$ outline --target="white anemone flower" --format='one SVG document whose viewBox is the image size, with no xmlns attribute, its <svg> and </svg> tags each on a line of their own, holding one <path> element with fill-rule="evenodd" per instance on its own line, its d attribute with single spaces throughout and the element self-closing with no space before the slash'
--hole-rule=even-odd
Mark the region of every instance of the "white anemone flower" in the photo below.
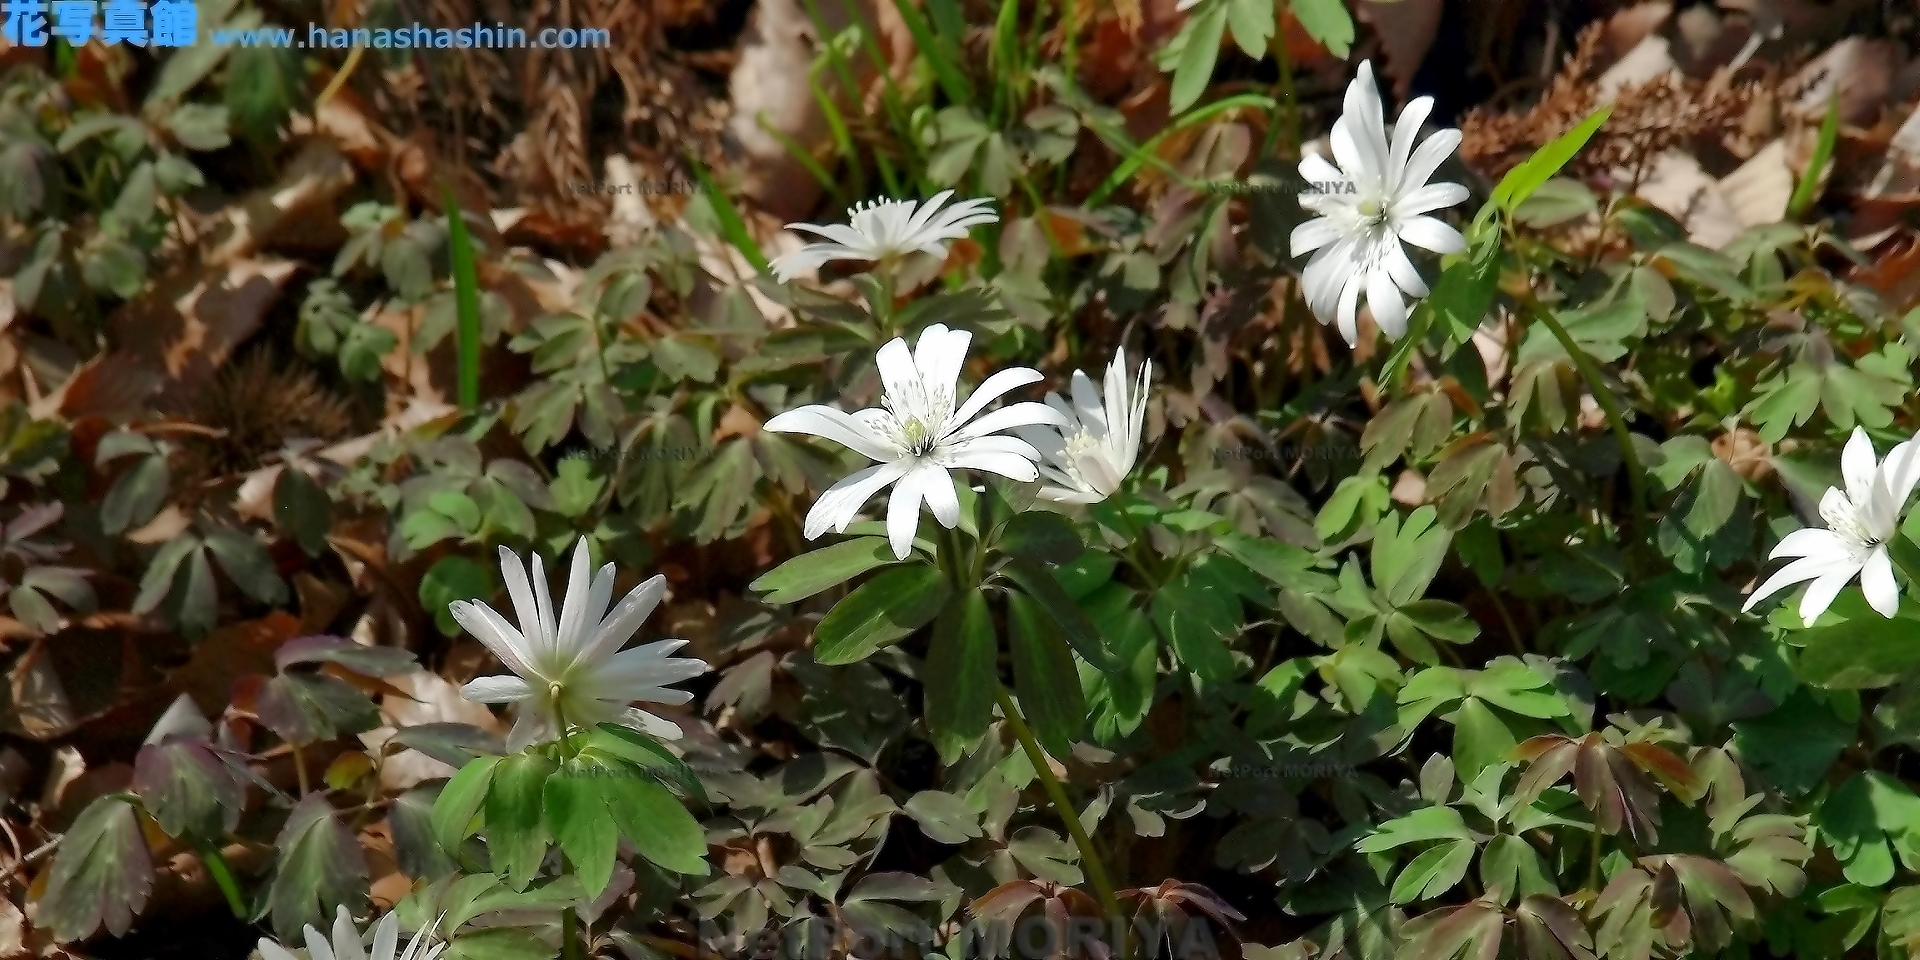
<svg viewBox="0 0 1920 960">
<path fill-rule="evenodd" d="M 1750 610 L 1761 600 L 1792 584 L 1812 580 L 1800 603 L 1801 618 L 1809 624 L 1818 618 L 1857 574 L 1869 605 L 1889 619 L 1898 610 L 1900 594 L 1886 542 L 1899 534 L 1901 512 L 1920 477 L 1920 445 L 1911 440 L 1894 446 L 1884 462 L 1877 462 L 1872 444 L 1864 430 L 1856 427 L 1842 453 L 1843 489 L 1828 488 L 1818 507 L 1827 528 L 1804 528 L 1788 534 L 1773 550 L 1768 559 L 1796 558 L 1756 588 L 1743 609 Z"/>
<path fill-rule="evenodd" d="M 611 721 L 671 740 L 682 735 L 678 725 L 633 706 L 633 702 L 684 705 L 693 695 L 668 685 L 706 673 L 708 665 L 700 659 L 670 657 L 688 641 L 670 638 L 621 651 L 665 593 L 665 577 L 656 575 L 634 589 L 608 614 L 614 583 L 614 565 L 608 562 L 589 580 L 589 551 L 584 536 L 575 548 L 558 622 L 540 557 L 533 554 L 531 576 L 511 549 L 500 547 L 501 570 L 520 625 L 518 630 L 483 601 L 454 601 L 449 613 L 516 675 L 478 677 L 461 688 L 464 696 L 481 703 L 518 705 L 518 715 L 506 742 L 510 752 L 559 737 L 563 723 L 584 728 Z"/>
<path fill-rule="evenodd" d="M 1293 257 L 1316 252 L 1303 273 L 1303 288 L 1310 307 L 1322 324 L 1333 321 L 1350 346 L 1358 344 L 1356 312 L 1362 293 L 1379 327 L 1393 340 L 1406 331 L 1410 308 L 1402 294 L 1418 299 L 1430 292 L 1402 246 L 1403 241 L 1442 255 L 1466 249 L 1461 232 L 1429 214 L 1459 204 L 1468 198 L 1468 189 L 1460 184 L 1427 182 L 1462 140 L 1459 130 L 1444 129 L 1415 144 L 1434 104 L 1430 96 L 1410 101 L 1394 124 L 1390 144 L 1371 64 L 1367 60 L 1347 89 L 1342 116 L 1335 122 L 1330 138 L 1335 163 L 1317 155 L 1307 155 L 1298 170 L 1310 189 L 1299 196 L 1302 208 L 1318 215 L 1295 228 L 1289 240 Z"/>
<path fill-rule="evenodd" d="M 959 521 L 959 505 L 951 469 L 986 470 L 1021 482 L 1037 479 L 1040 454 L 1029 442 L 999 432 L 1039 424 L 1064 426 L 1067 418 L 1041 402 L 1018 402 L 981 416 L 987 405 L 1011 390 L 1043 379 L 1031 368 L 1008 368 L 992 374 L 961 404 L 957 399 L 958 379 L 972 335 L 935 323 L 924 330 L 911 352 L 904 338 L 896 338 L 879 349 L 876 360 L 883 386 L 882 406 L 850 413 L 824 405 L 810 405 L 781 413 L 764 424 L 768 431 L 814 435 L 842 444 L 877 463 L 842 479 L 824 492 L 805 518 L 804 535 L 812 540 L 830 529 L 843 533 L 869 498 L 892 485 L 886 520 L 889 540 L 896 557 L 904 560 L 910 553 L 923 501 L 940 523 L 951 530 Z"/>
<path fill-rule="evenodd" d="M 1076 370 L 1071 381 L 1071 406 L 1056 394 L 1049 393 L 1045 403 L 1068 419 L 1068 427 L 1060 431 L 1022 427 L 1017 434 L 1031 443 L 1044 455 L 1039 469 L 1048 483 L 1040 490 L 1040 497 L 1053 502 L 1086 504 L 1099 503 L 1114 494 L 1137 461 L 1151 375 L 1151 361 L 1143 362 L 1136 379 L 1129 382 L 1124 350 L 1119 350 L 1104 376 L 1104 392 L 1097 392 L 1089 376 Z"/>
<path fill-rule="evenodd" d="M 972 226 L 996 222 L 999 216 L 987 207 L 993 202 L 990 198 L 970 199 L 942 208 L 954 192 L 947 189 L 922 203 L 911 200 L 871 200 L 848 208 L 849 224 L 818 225 L 806 223 L 787 224 L 787 229 L 808 231 L 830 241 L 810 244 L 776 258 L 769 266 L 781 283 L 830 261 L 844 259 L 887 261 L 918 250 L 940 259 L 947 255 L 948 242 L 966 237 Z"/>
<path fill-rule="evenodd" d="M 374 926 L 371 953 L 366 947 L 345 906 L 339 906 L 333 926 L 331 943 L 313 924 L 306 925 L 304 933 L 308 960 L 435 960 L 448 945 L 444 942 L 428 944 L 439 923 L 438 919 L 426 929 L 415 933 L 403 952 L 398 950 L 398 916 L 390 912 Z M 258 951 L 263 960 L 296 960 L 295 954 L 272 939 L 262 938 L 258 943 Z"/>
</svg>

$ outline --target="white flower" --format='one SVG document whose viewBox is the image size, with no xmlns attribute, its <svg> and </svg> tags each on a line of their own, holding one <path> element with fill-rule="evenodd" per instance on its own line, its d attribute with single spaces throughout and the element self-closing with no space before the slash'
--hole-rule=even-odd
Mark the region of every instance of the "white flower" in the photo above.
<svg viewBox="0 0 1920 960">
<path fill-rule="evenodd" d="M 427 945 L 439 923 L 438 919 L 426 929 L 416 933 L 403 952 L 397 953 L 399 928 L 397 914 L 389 913 L 374 926 L 372 950 L 368 951 L 345 906 L 339 906 L 333 927 L 331 944 L 314 925 L 307 925 L 304 932 L 308 957 L 312 960 L 434 960 L 448 945 L 444 942 Z M 285 947 L 271 939 L 263 938 L 258 943 L 258 950 L 263 960 L 296 960 L 295 955 Z"/>
<path fill-rule="evenodd" d="M 877 463 L 846 477 L 824 492 L 806 517 L 804 535 L 812 540 L 830 528 L 843 533 L 869 498 L 893 484 L 887 515 L 889 539 L 896 556 L 904 560 L 910 552 L 923 500 L 939 522 L 951 530 L 959 521 L 959 504 L 949 469 L 984 470 L 1024 482 L 1037 479 L 1040 454 L 1029 442 L 998 432 L 1038 424 L 1065 425 L 1066 417 L 1040 402 L 1019 402 L 980 417 L 987 404 L 1013 389 L 1043 379 L 1031 368 L 1007 368 L 988 377 L 962 405 L 957 403 L 958 380 L 971 336 L 935 323 L 922 332 L 912 352 L 901 337 L 880 348 L 876 361 L 884 388 L 883 406 L 849 413 L 823 405 L 811 405 L 784 412 L 764 424 L 769 431 L 808 434 L 839 442 Z"/>
<path fill-rule="evenodd" d="M 1756 588 L 1743 609 L 1751 610 L 1760 600 L 1792 584 L 1812 580 L 1800 603 L 1801 618 L 1809 624 L 1819 617 L 1854 576 L 1859 575 L 1866 599 L 1875 610 L 1890 619 L 1899 607 L 1899 594 L 1886 542 L 1898 534 L 1902 509 L 1920 477 L 1920 446 L 1911 440 L 1894 446 L 1884 462 L 1876 463 L 1873 447 L 1864 430 L 1856 427 L 1842 453 L 1842 473 L 1846 489 L 1828 488 L 1818 508 L 1827 528 L 1804 528 L 1788 534 L 1773 550 L 1768 559 L 1796 558 Z"/>
<path fill-rule="evenodd" d="M 449 605 L 451 616 L 518 676 L 481 676 L 462 687 L 463 696 L 482 703 L 517 703 L 519 711 L 506 743 L 510 752 L 560 736 L 559 719 L 571 726 L 589 727 L 609 721 L 638 728 L 661 738 L 679 738 L 678 725 L 628 705 L 636 701 L 684 705 L 692 695 L 667 685 L 705 673 L 709 667 L 702 659 L 669 657 L 688 641 L 668 639 L 620 651 L 658 604 L 665 591 L 664 576 L 657 575 L 638 586 L 609 614 L 614 582 L 614 565 L 606 563 L 589 582 L 589 552 L 584 536 L 574 549 L 569 580 L 557 623 L 540 557 L 533 554 L 531 578 L 518 557 L 506 547 L 500 547 L 501 570 L 521 627 L 517 629 L 483 601 L 456 601 Z"/>
<path fill-rule="evenodd" d="M 1465 186 L 1427 181 L 1461 141 L 1459 130 L 1443 129 L 1416 146 L 1416 139 L 1433 106 L 1432 97 L 1419 97 L 1407 105 L 1394 125 L 1391 145 L 1387 139 L 1382 106 L 1368 60 L 1347 89 L 1342 116 L 1335 122 L 1330 139 L 1336 165 L 1317 155 L 1307 155 L 1298 169 L 1311 188 L 1300 196 L 1301 207 L 1319 215 L 1295 228 L 1290 239 L 1292 256 L 1318 251 L 1304 270 L 1303 286 L 1310 308 L 1323 324 L 1335 319 L 1348 345 L 1358 344 L 1356 312 L 1362 292 L 1377 324 L 1393 340 L 1405 333 L 1410 308 L 1401 294 L 1422 298 L 1430 291 L 1402 247 L 1402 241 L 1442 254 L 1464 250 L 1464 237 L 1452 227 L 1427 214 L 1459 204 L 1469 196 Z"/>
<path fill-rule="evenodd" d="M 998 216 L 988 208 L 991 198 L 969 199 L 941 209 L 953 191 L 947 190 L 922 203 L 911 200 L 868 201 L 848 209 L 849 224 L 816 225 L 807 223 L 787 224 L 789 230 L 804 230 L 825 238 L 831 242 L 812 243 L 775 259 L 769 266 L 779 281 L 788 282 L 795 276 L 836 259 L 885 260 L 919 250 L 940 259 L 947 255 L 947 242 L 965 237 L 973 225 L 997 222 Z"/>
<path fill-rule="evenodd" d="M 1105 373 L 1103 397 L 1084 372 L 1075 371 L 1071 385 L 1072 406 L 1050 392 L 1045 402 L 1068 419 L 1068 429 L 1057 431 L 1028 427 L 1015 431 L 1039 449 L 1044 458 L 1039 468 L 1048 483 L 1040 492 L 1041 498 L 1056 502 L 1091 504 L 1101 502 L 1116 492 L 1136 461 L 1145 416 L 1151 361 L 1143 362 L 1135 381 L 1128 380 L 1124 350 L 1119 350 Z"/>
</svg>

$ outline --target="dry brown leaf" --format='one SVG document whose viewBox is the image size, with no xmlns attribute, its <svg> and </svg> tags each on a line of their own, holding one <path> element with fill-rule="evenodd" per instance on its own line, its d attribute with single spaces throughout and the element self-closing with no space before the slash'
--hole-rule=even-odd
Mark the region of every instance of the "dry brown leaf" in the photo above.
<svg viewBox="0 0 1920 960">
<path fill-rule="evenodd" d="M 1889 41 L 1872 41 L 1857 37 L 1849 37 L 1830 48 L 1804 68 L 1788 82 L 1788 88 L 1800 91 L 1791 106 L 1803 115 L 1816 120 L 1825 116 L 1835 90 L 1839 90 L 1840 116 L 1844 123 L 1858 125 L 1870 123 L 1886 103 L 1901 59 L 1898 48 Z"/>
<path fill-rule="evenodd" d="M 1623 89 L 1640 86 L 1676 70 L 1676 64 L 1671 54 L 1671 44 L 1665 37 L 1650 34 L 1617 62 L 1606 70 L 1595 82 L 1598 102 L 1604 103 L 1613 101 Z"/>
<path fill-rule="evenodd" d="M 762 123 L 798 143 L 809 146 L 822 142 L 828 133 L 826 118 L 811 92 L 808 72 L 816 55 L 810 40 L 815 31 L 800 0 L 764 0 L 754 5 L 749 24 L 738 45 L 739 60 L 727 84 L 734 114 L 727 129 L 741 152 L 742 188 L 759 206 L 785 220 L 800 220 L 810 212 L 822 192 L 819 184 Z M 870 73 L 868 59 L 860 56 L 853 61 Z"/>
<path fill-rule="evenodd" d="M 1785 218 L 1789 202 L 1796 187 L 1797 177 L 1789 165 L 1785 140 L 1776 139 L 1731 174 L 1719 181 L 1720 192 L 1727 200 L 1742 223 L 1749 227 L 1780 222 Z"/>
<path fill-rule="evenodd" d="M 1415 76 L 1433 45 L 1445 5 L 1444 0 L 1361 0 L 1355 9 L 1358 19 L 1372 27 L 1380 40 L 1383 53 L 1383 70 L 1392 83 L 1396 97 L 1403 102 L 1407 99 Z M 1288 11 L 1289 27 L 1304 31 Z"/>
<path fill-rule="evenodd" d="M 204 259 L 208 265 L 223 265 L 249 257 L 286 232 L 285 228 L 295 222 L 300 214 L 327 207 L 356 182 L 356 175 L 345 154 L 329 140 L 316 138 L 305 141 L 272 186 L 256 190 L 226 209 L 224 222 L 214 229 L 213 247 Z"/>
<path fill-rule="evenodd" d="M 1606 22 L 1605 33 L 1607 46 L 1613 57 L 1618 58 L 1623 57 L 1651 35 L 1662 28 L 1673 13 L 1673 4 L 1666 2 L 1647 2 L 1637 4 L 1617 12 Z"/>
<path fill-rule="evenodd" d="M 394 734 L 397 728 L 432 723 L 466 723 L 494 733 L 504 733 L 504 726 L 485 705 L 465 698 L 457 686 L 427 670 L 419 670 L 389 679 L 393 686 L 400 689 L 405 695 L 382 697 L 379 711 L 388 724 L 359 735 L 359 739 L 368 750 L 377 752 Z M 407 790 L 426 780 L 452 776 L 455 770 L 446 764 L 408 748 L 387 758 L 381 769 L 381 784 L 384 789 L 395 791 Z"/>
<path fill-rule="evenodd" d="M 1739 235 L 1745 226 L 1717 181 L 1705 173 L 1696 158 L 1678 151 L 1669 151 L 1660 157 L 1651 175 L 1639 188 L 1637 195 L 1685 225 L 1693 242 L 1711 249 L 1719 249 Z M 1621 180 L 1629 179 L 1624 171 L 1619 175 Z"/>
</svg>

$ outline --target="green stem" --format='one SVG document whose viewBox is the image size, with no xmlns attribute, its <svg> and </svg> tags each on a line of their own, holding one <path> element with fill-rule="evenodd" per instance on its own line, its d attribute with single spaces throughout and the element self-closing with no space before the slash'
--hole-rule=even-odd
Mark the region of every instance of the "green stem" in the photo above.
<svg viewBox="0 0 1920 960">
<path fill-rule="evenodd" d="M 1524 300 L 1530 311 L 1545 324 L 1568 354 L 1604 413 L 1619 444 L 1636 508 L 1635 517 L 1648 505 L 1643 468 L 1626 424 L 1625 414 L 1616 396 L 1606 386 L 1599 369 L 1548 308 L 1529 296 Z"/>
<path fill-rule="evenodd" d="M 236 881 L 229 866 L 219 851 L 212 843 L 198 841 L 196 845 L 202 861 L 215 883 L 223 894 L 231 910 L 236 917 L 245 920 L 248 916 L 248 911 Z"/>
<path fill-rule="evenodd" d="M 1298 113 L 1294 93 L 1294 78 L 1293 65 L 1286 41 L 1285 19 L 1289 5 L 1284 1 L 1276 7 L 1276 32 L 1270 43 L 1270 49 L 1275 57 L 1279 72 L 1275 121 L 1269 128 L 1260 156 L 1264 157 L 1272 154 L 1273 148 L 1282 134 L 1286 134 L 1287 156 L 1296 159 L 1299 153 Z"/>
<path fill-rule="evenodd" d="M 568 905 L 563 911 L 561 922 L 562 926 L 562 960 L 582 960 L 584 952 L 577 933 L 578 926 L 576 908 Z"/>
<path fill-rule="evenodd" d="M 1057 814 L 1079 850 L 1087 878 L 1108 915 L 1115 935 L 1121 938 L 1120 951 L 1121 960 L 1132 960 L 1132 942 L 1126 918 L 1104 865 L 1058 778 L 1054 776 L 1045 754 L 1004 685 L 997 685 L 998 702 L 1008 724 L 1015 734 L 1042 784 Z"/>
</svg>

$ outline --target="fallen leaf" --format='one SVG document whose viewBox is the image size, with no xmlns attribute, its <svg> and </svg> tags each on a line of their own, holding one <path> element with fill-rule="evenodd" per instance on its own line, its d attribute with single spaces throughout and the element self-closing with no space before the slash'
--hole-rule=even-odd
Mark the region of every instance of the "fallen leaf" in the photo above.
<svg viewBox="0 0 1920 960">
<path fill-rule="evenodd" d="M 1786 142 L 1781 139 L 1775 139 L 1735 171 L 1719 181 L 1720 191 L 1744 225 L 1750 227 L 1780 222 L 1785 218 L 1788 206 L 1797 184 L 1796 172 L 1788 164 Z"/>
<path fill-rule="evenodd" d="M 458 687 L 430 671 L 420 670 L 388 679 L 406 696 L 385 696 L 380 701 L 381 716 L 389 723 L 360 735 L 360 742 L 376 753 L 398 728 L 433 723 L 466 723 L 494 733 L 504 733 L 504 726 L 485 705 L 465 698 Z M 446 764 L 408 748 L 387 758 L 381 769 L 381 785 L 385 790 L 400 791 L 410 789 L 425 780 L 452 776 L 456 771 Z"/>
</svg>

